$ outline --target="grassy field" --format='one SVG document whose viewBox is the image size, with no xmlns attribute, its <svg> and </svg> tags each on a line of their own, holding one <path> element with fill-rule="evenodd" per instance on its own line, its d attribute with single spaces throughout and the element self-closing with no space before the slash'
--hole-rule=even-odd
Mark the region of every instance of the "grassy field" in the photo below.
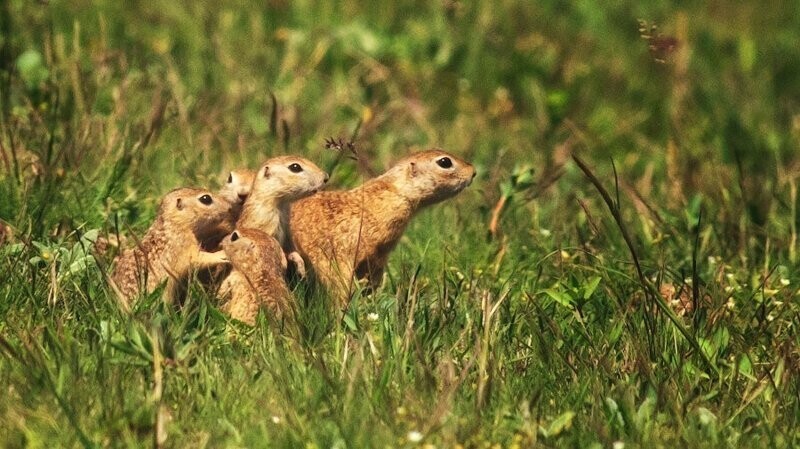
<svg viewBox="0 0 800 449">
<path fill-rule="evenodd" d="M 300 1 L 159 2 L 2 0 L 0 4 L 0 408 L 0 447 L 578 447 L 582 448 L 791 447 L 800 444 L 800 271 L 797 236 L 800 165 L 800 9 L 798 2 L 652 2 L 464 1 L 324 2 Z M 254 329 L 228 321 L 199 290 L 179 312 L 164 306 L 156 293 L 127 314 L 119 310 L 104 279 L 117 248 L 93 254 L 93 241 L 140 235 L 152 219 L 159 196 L 176 186 L 218 187 L 229 168 L 256 165 L 272 154 L 301 153 L 329 171 L 333 187 L 354 186 L 409 152 L 437 145 L 475 163 L 476 182 L 455 199 L 420 213 L 391 257 L 385 284 L 371 296 L 357 298 L 343 315 L 324 296 L 297 292 L 299 320 L 279 330 L 262 318 Z M 357 163 L 323 147 L 326 137 L 353 139 L 360 155 Z"/>
</svg>

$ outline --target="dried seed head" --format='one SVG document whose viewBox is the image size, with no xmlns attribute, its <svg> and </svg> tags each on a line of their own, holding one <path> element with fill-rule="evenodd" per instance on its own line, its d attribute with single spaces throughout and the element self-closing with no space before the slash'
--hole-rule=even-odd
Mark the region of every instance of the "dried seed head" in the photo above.
<svg viewBox="0 0 800 449">
<path fill-rule="evenodd" d="M 325 138 L 324 147 L 327 149 L 336 151 L 340 152 L 344 151 L 348 151 L 350 153 L 349 158 L 356 160 L 358 159 L 358 155 L 356 149 L 355 143 L 349 140 L 346 140 L 340 137 L 338 139 L 331 137 L 326 139 Z"/>
</svg>

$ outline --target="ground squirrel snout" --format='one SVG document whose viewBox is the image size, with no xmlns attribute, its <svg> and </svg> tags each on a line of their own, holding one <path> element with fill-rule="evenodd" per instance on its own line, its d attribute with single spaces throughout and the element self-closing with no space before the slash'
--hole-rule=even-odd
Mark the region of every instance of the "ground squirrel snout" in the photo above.
<svg viewBox="0 0 800 449">
<path fill-rule="evenodd" d="M 221 308 L 232 317 L 253 326 L 259 310 L 263 307 L 277 320 L 290 312 L 289 302 L 292 296 L 284 279 L 286 260 L 279 242 L 273 237 L 259 230 L 244 228 L 238 228 L 222 240 L 222 247 L 232 266 L 232 271 L 223 282 L 220 291 L 220 297 L 227 299 Z"/>
<path fill-rule="evenodd" d="M 383 174 L 353 189 L 346 191 L 323 191 L 296 202 L 291 206 L 290 223 L 293 244 L 305 260 L 311 265 L 318 280 L 343 304 L 353 289 L 353 278 L 366 281 L 369 286 L 375 287 L 380 280 L 389 255 L 415 213 L 421 209 L 455 196 L 470 184 L 475 176 L 475 170 L 472 165 L 442 150 L 429 150 L 413 154 L 401 160 Z"/>
<path fill-rule="evenodd" d="M 115 289 L 126 305 L 141 293 L 148 293 L 167 280 L 167 296 L 169 300 L 179 299 L 184 281 L 193 269 L 214 266 L 225 262 L 223 254 L 203 251 L 234 229 L 231 214 L 232 205 L 225 199 L 206 190 L 193 188 L 178 188 L 167 193 L 160 202 L 155 220 L 136 247 L 126 250 L 116 258 L 111 278 Z"/>
</svg>

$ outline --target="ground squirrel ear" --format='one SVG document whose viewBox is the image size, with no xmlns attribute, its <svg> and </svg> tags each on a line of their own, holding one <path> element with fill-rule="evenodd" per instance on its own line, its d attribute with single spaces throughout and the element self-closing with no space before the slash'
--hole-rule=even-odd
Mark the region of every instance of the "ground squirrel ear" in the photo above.
<svg viewBox="0 0 800 449">
<path fill-rule="evenodd" d="M 410 175 L 411 177 L 415 177 L 417 174 L 416 162 L 410 162 L 410 171 L 409 169 Z"/>
<path fill-rule="evenodd" d="M 181 210 L 183 209 L 183 205 L 182 200 L 181 198 L 178 198 L 176 202 L 176 206 L 177 210 Z"/>
</svg>

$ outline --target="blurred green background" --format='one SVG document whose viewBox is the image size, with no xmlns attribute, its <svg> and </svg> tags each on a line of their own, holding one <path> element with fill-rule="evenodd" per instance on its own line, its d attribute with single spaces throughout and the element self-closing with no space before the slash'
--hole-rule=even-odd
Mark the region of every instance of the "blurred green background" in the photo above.
<svg viewBox="0 0 800 449">
<path fill-rule="evenodd" d="M 800 2 L 582 1 L 227 1 L 0 1 L 0 245 L 0 355 L 0 382 L 9 393 L 0 403 L 0 443 L 12 447 L 119 445 L 342 447 L 435 445 L 439 447 L 612 447 L 793 446 L 798 441 L 798 342 L 797 187 L 800 165 Z M 411 151 L 440 146 L 474 163 L 479 177 L 460 197 L 418 216 L 392 258 L 386 285 L 374 296 L 355 303 L 340 322 L 309 306 L 302 340 L 292 343 L 263 323 L 253 332 L 227 322 L 204 297 L 198 309 L 175 314 L 152 299 L 129 317 L 116 309 L 102 276 L 116 249 L 91 257 L 81 248 L 101 237 L 134 236 L 148 227 L 161 194 L 183 184 L 218 187 L 231 167 L 256 166 L 272 154 L 303 154 L 331 172 L 334 187 L 353 186 Z M 354 139 L 360 160 L 350 160 L 323 146 L 327 137 Z M 577 153 L 611 194 L 609 206 L 570 157 Z M 644 271 L 639 279 L 621 232 L 623 228 Z"/>
<path fill-rule="evenodd" d="M 487 180 L 487 200 L 497 193 L 491 185 L 517 164 L 530 163 L 540 174 L 562 165 L 567 152 L 580 148 L 605 164 L 613 157 L 632 178 L 645 176 L 672 201 L 683 202 L 697 192 L 717 198 L 725 190 L 740 197 L 751 220 L 764 226 L 774 191 L 785 184 L 797 162 L 800 79 L 797 2 L 727 4 L 715 2 L 612 2 L 600 6 L 590 2 L 325 2 L 8 2 L 3 2 L 2 103 L 6 173 L 23 172 L 34 164 L 48 178 L 64 169 L 64 184 L 78 171 L 86 182 L 109 176 L 96 162 L 132 158 L 132 174 L 159 172 L 158 178 L 135 176 L 113 187 L 160 193 L 182 179 L 208 184 L 205 178 L 232 165 L 256 163 L 269 153 L 298 152 L 323 161 L 333 158 L 321 148 L 325 136 L 356 136 L 367 162 L 377 171 L 412 148 L 440 146 L 476 161 Z M 11 134 L 18 136 L 16 168 L 10 169 Z M 13 217 L 16 204 L 3 210 L 3 217 Z M 71 211 L 96 220 L 87 211 Z M 111 198 L 124 198 L 112 189 Z M 33 134 L 41 140 L 21 138 Z"/>
</svg>

